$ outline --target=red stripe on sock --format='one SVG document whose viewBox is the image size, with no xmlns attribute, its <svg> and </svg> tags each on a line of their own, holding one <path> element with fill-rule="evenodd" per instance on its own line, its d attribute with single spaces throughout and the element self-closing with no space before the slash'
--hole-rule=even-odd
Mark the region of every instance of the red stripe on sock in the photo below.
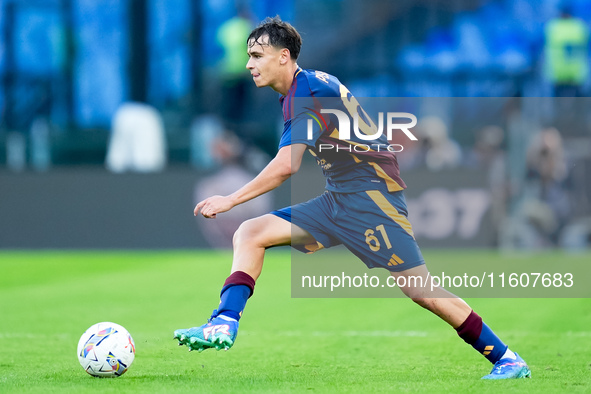
<svg viewBox="0 0 591 394">
<path fill-rule="evenodd" d="M 230 275 L 226 280 L 224 284 L 223 288 L 226 288 L 230 286 L 240 285 L 244 285 L 250 288 L 251 292 L 251 297 L 254 292 L 255 280 L 248 274 L 242 271 L 236 271 Z"/>
<path fill-rule="evenodd" d="M 456 330 L 459 336 L 467 343 L 471 345 L 477 341 L 481 334 L 483 322 L 481 317 L 472 310 L 470 314 L 467 318 Z"/>
</svg>

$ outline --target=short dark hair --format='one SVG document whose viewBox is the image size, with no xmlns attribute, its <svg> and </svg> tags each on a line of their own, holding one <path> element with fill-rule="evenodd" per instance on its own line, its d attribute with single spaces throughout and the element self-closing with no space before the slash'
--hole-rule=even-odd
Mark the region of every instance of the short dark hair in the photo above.
<svg viewBox="0 0 591 394">
<path fill-rule="evenodd" d="M 290 52 L 290 57 L 296 61 L 299 55 L 302 43 L 301 36 L 293 26 L 287 22 L 282 21 L 278 15 L 272 18 L 268 17 L 259 24 L 250 34 L 247 40 L 247 44 L 252 38 L 255 43 L 262 44 L 258 41 L 263 35 L 268 35 L 270 45 L 277 48 L 287 48 Z"/>
</svg>

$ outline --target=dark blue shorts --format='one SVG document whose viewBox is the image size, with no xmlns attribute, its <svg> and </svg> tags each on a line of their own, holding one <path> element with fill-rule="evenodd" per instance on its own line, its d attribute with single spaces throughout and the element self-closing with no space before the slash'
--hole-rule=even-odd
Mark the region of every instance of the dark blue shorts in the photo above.
<svg viewBox="0 0 591 394">
<path fill-rule="evenodd" d="M 413 234 L 412 228 L 407 218 L 406 202 L 402 192 L 389 193 L 374 190 L 355 193 L 336 193 L 328 191 L 320 196 L 306 202 L 271 212 L 275 215 L 289 221 L 310 233 L 317 240 L 317 245 L 291 245 L 304 253 L 311 253 L 317 250 L 342 244 L 363 261 L 369 268 L 382 267 L 392 271 L 401 271 L 424 264 L 424 260 Z"/>
</svg>

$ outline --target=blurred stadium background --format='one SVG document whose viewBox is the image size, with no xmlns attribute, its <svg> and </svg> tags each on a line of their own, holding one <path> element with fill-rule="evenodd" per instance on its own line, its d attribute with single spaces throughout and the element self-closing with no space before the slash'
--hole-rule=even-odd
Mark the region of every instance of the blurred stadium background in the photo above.
<svg viewBox="0 0 591 394">
<path fill-rule="evenodd" d="M 404 299 L 307 299 L 294 296 L 294 267 L 302 269 L 288 249 L 270 251 L 235 347 L 228 353 L 205 352 L 199 355 L 179 350 L 169 338 L 174 329 L 200 324 L 216 305 L 219 287 L 228 271 L 231 252 L 206 249 L 228 247 L 234 230 L 243 220 L 321 193 L 324 181 L 316 164 L 309 159 L 289 183 L 214 220 L 192 217 L 193 205 L 204 196 L 229 193 L 250 180 L 275 153 L 283 123 L 276 92 L 255 88 L 246 69 L 245 38 L 258 21 L 277 14 L 298 28 L 305 42 L 298 64 L 338 76 L 371 115 L 381 111 L 409 112 L 417 115 L 416 144 L 393 138 L 405 148 L 399 155 L 413 229 L 431 267 L 496 270 L 547 267 L 562 273 L 581 267 L 574 282 L 585 288 L 591 238 L 591 80 L 588 73 L 591 5 L 585 0 L 0 0 L 0 392 L 297 392 L 313 390 L 320 392 L 499 392 L 499 386 L 477 381 L 490 367 L 442 321 Z M 506 382 L 500 390 L 510 392 L 588 392 L 590 359 L 584 343 L 590 336 L 589 298 L 501 299 L 512 293 L 500 291 L 494 298 L 470 299 L 470 304 L 532 367 L 534 380 Z M 85 375 L 73 355 L 79 337 L 86 328 L 99 321 L 115 321 L 131 331 L 139 351 L 131 371 L 119 380 L 95 380 Z M 304 259 L 326 263 L 328 251 Z"/>
<path fill-rule="evenodd" d="M 294 182 L 215 221 L 196 220 L 191 214 L 195 202 L 204 195 L 228 193 L 249 180 L 275 152 L 281 128 L 281 114 L 276 94 L 269 89 L 257 90 L 246 71 L 245 38 L 258 21 L 277 14 L 300 29 L 305 43 L 298 64 L 334 74 L 359 98 L 396 97 L 401 108 L 417 114 L 419 142 L 398 155 L 407 184 L 411 217 L 422 247 L 472 247 L 533 250 L 558 247 L 576 251 L 588 249 L 591 242 L 591 138 L 589 56 L 590 4 L 583 0 L 406 0 L 394 1 L 316 0 L 259 1 L 209 0 L 0 0 L 0 248 L 185 248 L 226 246 L 240 221 L 305 197 L 299 192 L 310 190 L 309 172 L 322 190 L 318 169 L 310 162 Z"/>
</svg>

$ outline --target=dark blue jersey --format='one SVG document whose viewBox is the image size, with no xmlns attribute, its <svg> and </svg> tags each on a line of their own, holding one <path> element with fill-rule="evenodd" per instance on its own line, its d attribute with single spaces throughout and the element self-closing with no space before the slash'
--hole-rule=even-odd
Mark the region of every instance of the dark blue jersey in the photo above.
<svg viewBox="0 0 591 394">
<path fill-rule="evenodd" d="M 370 141 L 361 139 L 351 130 L 349 138 L 340 139 L 338 117 L 332 114 L 321 114 L 321 109 L 339 110 L 349 117 L 352 129 L 354 115 L 358 114 L 359 130 L 367 135 L 374 135 L 378 129 L 345 86 L 334 76 L 315 70 L 305 70 L 298 68 L 295 73 L 293 83 L 286 95 L 279 98 L 283 108 L 284 128 L 278 148 L 297 143 L 307 144 L 311 154 L 315 157 L 327 180 L 326 189 L 331 191 L 349 193 L 370 190 L 381 190 L 391 192 L 403 190 L 406 186 L 400 177 L 398 163 L 394 152 L 387 149 L 388 143 L 385 135 Z"/>
</svg>

